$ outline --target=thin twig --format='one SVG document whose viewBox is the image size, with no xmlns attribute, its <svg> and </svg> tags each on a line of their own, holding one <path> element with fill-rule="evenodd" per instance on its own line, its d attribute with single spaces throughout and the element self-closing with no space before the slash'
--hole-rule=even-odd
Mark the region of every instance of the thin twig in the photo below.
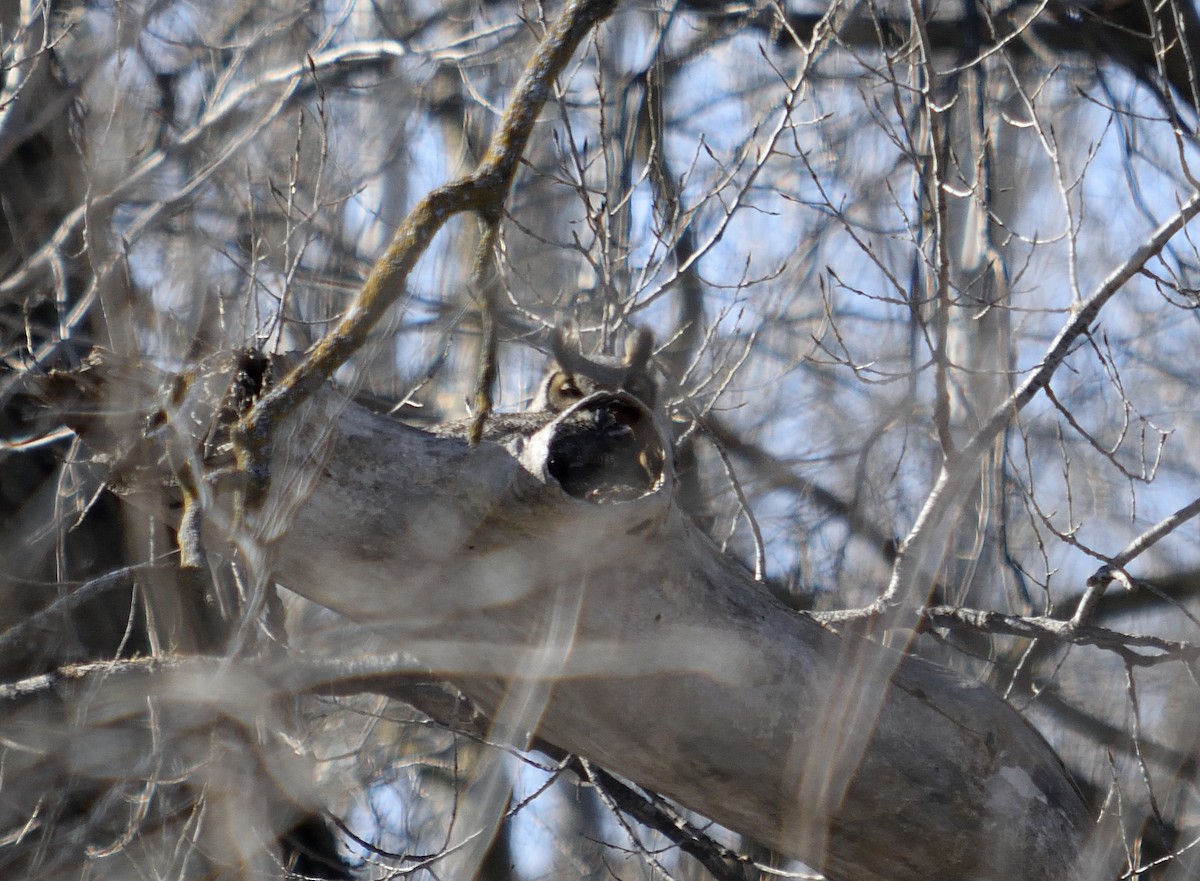
<svg viewBox="0 0 1200 881">
<path fill-rule="evenodd" d="M 1142 533 L 1121 551 L 1102 566 L 1087 580 L 1087 588 L 1080 600 L 1071 622 L 1077 626 L 1088 622 L 1093 615 L 1108 585 L 1115 580 L 1122 584 L 1128 592 L 1135 589 L 1138 583 L 1124 568 L 1131 561 L 1188 520 L 1200 513 L 1200 497 Z"/>
<path fill-rule="evenodd" d="M 1019 412 L 1048 384 L 1079 338 L 1086 334 L 1107 302 L 1200 211 L 1200 192 L 1192 194 L 1171 218 L 1159 225 L 1146 242 L 1111 272 L 1093 293 L 1073 310 L 1073 318 L 1061 329 L 1048 348 L 1039 365 L 993 412 L 978 430 L 942 468 L 912 528 L 899 547 L 889 586 L 869 610 L 872 615 L 898 602 L 902 585 L 908 580 L 908 556 L 920 538 L 936 525 L 958 498 L 965 472 L 989 449 L 996 438 Z"/>
<path fill-rule="evenodd" d="M 1122 568 L 1161 539 L 1192 518 L 1200 513 L 1200 498 L 1197 498 L 1141 534 L 1110 560 L 1109 564 L 1115 568 Z"/>
</svg>

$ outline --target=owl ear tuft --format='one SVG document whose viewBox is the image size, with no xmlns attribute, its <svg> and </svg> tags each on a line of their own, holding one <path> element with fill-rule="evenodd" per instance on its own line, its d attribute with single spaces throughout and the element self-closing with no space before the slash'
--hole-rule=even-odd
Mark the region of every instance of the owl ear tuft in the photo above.
<svg viewBox="0 0 1200 881">
<path fill-rule="evenodd" d="M 552 354 L 558 365 L 568 372 L 575 373 L 586 372 L 589 362 L 583 355 L 579 329 L 577 323 L 572 319 L 565 319 L 554 331 L 552 337 Z"/>
<path fill-rule="evenodd" d="M 624 366 L 641 370 L 645 368 L 649 361 L 652 352 L 654 341 L 653 333 L 645 328 L 639 328 L 627 338 Z"/>
<path fill-rule="evenodd" d="M 574 319 L 565 319 L 561 324 L 554 328 L 552 335 L 552 354 L 561 364 L 564 359 L 569 359 L 573 356 L 581 353 L 581 340 L 578 326 Z"/>
</svg>

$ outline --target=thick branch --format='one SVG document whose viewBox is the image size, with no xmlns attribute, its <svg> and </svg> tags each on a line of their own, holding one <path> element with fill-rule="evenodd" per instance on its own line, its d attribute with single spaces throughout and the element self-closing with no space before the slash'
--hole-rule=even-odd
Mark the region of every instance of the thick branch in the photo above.
<svg viewBox="0 0 1200 881">
<path fill-rule="evenodd" d="M 281 582 L 383 636 L 420 666 L 453 683 L 491 715 L 524 705 L 527 713 L 492 735 L 514 734 L 540 718 L 539 736 L 770 846 L 824 869 L 832 878 L 881 879 L 1075 877 L 1092 821 L 1050 748 L 1025 721 L 986 688 L 914 659 L 901 659 L 873 643 L 839 638 L 776 602 L 686 522 L 662 492 L 621 504 L 595 505 L 569 498 L 492 443 L 473 450 L 458 440 L 433 437 L 332 400 L 284 435 L 304 446 L 325 417 L 338 419 L 338 437 L 311 495 L 276 549 Z M 849 731 L 839 724 L 847 688 L 869 709 L 866 727 Z M 210 523 L 226 531 L 233 519 L 216 509 Z M 894 671 L 889 682 L 868 678 L 879 670 Z"/>
</svg>

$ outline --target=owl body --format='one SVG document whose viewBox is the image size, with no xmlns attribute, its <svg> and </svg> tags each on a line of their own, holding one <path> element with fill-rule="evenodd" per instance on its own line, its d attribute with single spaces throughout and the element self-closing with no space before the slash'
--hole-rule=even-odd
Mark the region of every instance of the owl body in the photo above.
<svg viewBox="0 0 1200 881">
<path fill-rule="evenodd" d="M 583 355 L 578 330 L 572 322 L 554 331 L 552 349 L 555 362 L 542 381 L 531 405 L 531 410 L 562 412 L 581 399 L 600 391 L 623 392 L 633 396 L 652 409 L 657 400 L 657 387 L 651 375 L 649 362 L 653 344 L 653 336 L 648 330 L 638 329 L 627 339 L 625 355 Z"/>
<path fill-rule="evenodd" d="M 657 403 L 657 387 L 649 372 L 653 340 L 649 331 L 638 330 L 628 339 L 624 356 L 583 355 L 577 329 L 570 323 L 554 332 L 552 350 L 554 362 L 543 379 L 529 410 L 523 412 L 492 414 L 485 423 L 481 439 L 503 444 L 515 444 L 517 449 L 536 432 L 554 422 L 556 430 L 547 448 L 546 471 L 570 496 L 600 502 L 634 499 L 653 489 L 662 475 L 664 455 L 654 427 L 654 419 L 623 396 L 632 396 L 651 410 Z M 468 419 L 442 424 L 432 429 L 439 436 L 465 438 L 474 420 Z M 566 414 L 577 403 L 596 394 L 596 398 Z"/>
<path fill-rule="evenodd" d="M 570 496 L 597 501 L 635 499 L 654 487 L 662 473 L 663 457 L 650 416 L 610 393 L 630 395 L 652 410 L 657 402 L 657 387 L 649 370 L 654 337 L 648 330 L 636 330 L 627 340 L 624 356 L 583 355 L 577 328 L 570 322 L 554 332 L 552 350 L 555 362 L 542 380 L 528 415 L 557 416 L 589 396 L 603 393 L 561 425 L 547 461 L 547 470 Z"/>
</svg>

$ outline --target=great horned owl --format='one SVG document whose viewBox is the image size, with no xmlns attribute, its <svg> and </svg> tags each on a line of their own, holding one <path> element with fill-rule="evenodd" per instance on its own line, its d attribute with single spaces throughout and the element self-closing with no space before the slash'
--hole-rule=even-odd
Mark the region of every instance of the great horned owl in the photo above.
<svg viewBox="0 0 1200 881">
<path fill-rule="evenodd" d="M 583 355 L 577 327 L 569 322 L 554 332 L 552 344 L 554 363 L 542 381 L 530 409 L 535 413 L 562 413 L 589 396 L 598 395 L 586 412 L 581 412 L 561 426 L 547 462 L 547 469 L 569 495 L 596 500 L 634 498 L 652 488 L 662 472 L 662 453 L 652 421 L 644 412 L 612 394 L 621 393 L 635 398 L 650 409 L 656 406 L 657 388 L 649 370 L 653 339 L 649 330 L 637 330 L 627 339 L 624 356 Z"/>
<path fill-rule="evenodd" d="M 578 401 L 598 391 L 626 392 L 653 410 L 656 403 L 657 388 L 648 368 L 653 345 L 653 334 L 645 329 L 638 329 L 627 338 L 625 356 L 598 355 L 588 356 L 582 353 L 578 329 L 572 321 L 555 330 L 552 339 L 552 352 L 555 363 L 543 379 L 531 405 L 531 410 L 562 412 Z"/>
<path fill-rule="evenodd" d="M 547 450 L 546 470 L 570 496 L 602 502 L 636 498 L 654 488 L 662 474 L 664 456 L 652 418 L 622 395 L 633 397 L 651 409 L 657 401 L 657 388 L 648 369 L 654 339 L 649 331 L 639 330 L 629 338 L 624 356 L 583 355 L 576 325 L 569 323 L 553 332 L 552 344 L 553 364 L 546 374 L 528 412 L 493 414 L 484 426 L 483 440 L 519 445 L 548 424 L 557 422 L 557 428 Z M 472 420 L 461 420 L 433 427 L 433 433 L 443 436 L 464 437 Z M 575 404 L 595 394 L 589 403 L 565 415 Z"/>
</svg>

